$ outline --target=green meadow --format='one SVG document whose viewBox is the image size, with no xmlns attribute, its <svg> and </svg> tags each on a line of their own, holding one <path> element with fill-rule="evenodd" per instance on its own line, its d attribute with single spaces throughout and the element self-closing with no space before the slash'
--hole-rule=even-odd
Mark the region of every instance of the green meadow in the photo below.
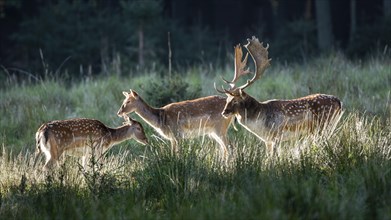
<svg viewBox="0 0 391 220">
<path fill-rule="evenodd" d="M 102 158 L 94 158 L 89 162 L 86 170 L 81 169 L 79 158 L 64 157 L 57 168 L 50 172 L 42 172 L 44 161 L 43 155 L 35 156 L 35 133 L 42 123 L 53 120 L 81 117 L 98 119 L 110 127 L 120 126 L 123 120 L 116 115 L 124 97 L 122 92 L 133 88 L 148 102 L 157 107 L 160 97 L 168 96 L 171 101 L 217 94 L 214 86 L 224 85 L 221 76 L 230 80 L 233 73 L 232 66 L 217 68 L 207 64 L 178 70 L 171 76 L 176 80 L 168 80 L 167 71 L 152 68 L 140 71 L 118 74 L 113 69 L 110 75 L 84 76 L 80 79 L 70 79 L 49 73 L 43 80 L 27 74 L 17 81 L 3 70 L 0 92 L 0 219 L 7 219 L 337 219 L 391 219 L 391 61 L 389 57 L 378 56 L 361 61 L 351 61 L 337 53 L 329 56 L 315 59 L 304 64 L 285 64 L 274 61 L 263 77 L 245 91 L 260 101 L 295 98 L 314 93 L 333 94 L 342 100 L 345 113 L 331 136 L 304 137 L 299 140 L 280 143 L 277 156 L 266 156 L 264 143 L 237 125 L 238 131 L 231 128 L 229 134 L 231 158 L 226 167 L 221 164 L 217 144 L 206 137 L 181 141 L 180 156 L 171 155 L 169 142 L 163 139 L 140 118 L 130 115 L 144 125 L 150 144 L 143 146 L 131 139 L 114 147 Z M 183 96 L 175 96 L 176 85 L 182 85 Z"/>
</svg>

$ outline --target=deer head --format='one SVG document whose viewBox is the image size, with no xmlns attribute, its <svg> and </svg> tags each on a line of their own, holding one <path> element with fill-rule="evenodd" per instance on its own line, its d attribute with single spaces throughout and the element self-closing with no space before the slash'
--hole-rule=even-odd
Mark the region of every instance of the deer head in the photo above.
<svg viewBox="0 0 391 220">
<path fill-rule="evenodd" d="M 230 88 L 228 89 L 223 88 L 223 92 L 222 90 L 216 90 L 222 93 L 224 93 L 228 96 L 226 104 L 222 114 L 224 117 L 228 117 L 232 114 L 236 114 L 239 109 L 243 109 L 243 105 L 249 102 L 244 102 L 248 97 L 246 93 L 243 90 L 252 84 L 262 76 L 265 71 L 270 65 L 271 59 L 268 58 L 268 50 L 269 44 L 264 48 L 263 43 L 259 42 L 258 38 L 254 37 L 252 39 L 248 39 L 247 38 L 248 42 L 245 46 L 248 52 L 242 62 L 242 58 L 243 54 L 241 46 L 237 45 L 235 48 L 235 73 L 232 81 L 223 80 L 230 85 Z M 242 86 L 235 86 L 238 79 L 247 74 L 251 73 L 248 68 L 246 69 L 248 54 L 249 52 L 254 62 L 255 66 L 254 76 L 250 79 Z"/>
<path fill-rule="evenodd" d="M 127 120 L 129 120 L 128 116 L 127 119 L 125 117 L 126 114 L 134 112 L 137 109 L 140 98 L 138 94 L 134 91 L 130 90 L 130 92 L 125 92 L 124 90 L 123 94 L 125 97 L 125 98 L 122 105 L 117 113 L 118 116 L 123 117 Z"/>
<path fill-rule="evenodd" d="M 128 127 L 127 133 L 131 135 L 131 137 L 135 139 L 138 142 L 144 145 L 148 144 L 148 140 L 145 134 L 144 129 L 141 123 L 132 119 L 126 115 L 123 115 L 123 118 L 126 120 L 123 122 L 124 126 Z"/>
</svg>

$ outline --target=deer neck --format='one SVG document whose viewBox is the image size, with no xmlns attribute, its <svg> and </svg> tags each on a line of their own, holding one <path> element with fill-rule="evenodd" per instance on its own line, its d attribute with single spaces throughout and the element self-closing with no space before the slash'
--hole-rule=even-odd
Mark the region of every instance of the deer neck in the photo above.
<svg viewBox="0 0 391 220">
<path fill-rule="evenodd" d="M 111 137 L 110 146 L 112 146 L 116 144 L 118 144 L 130 138 L 128 132 L 128 130 L 129 126 L 125 125 L 117 128 L 108 128 L 110 132 Z"/>
<path fill-rule="evenodd" d="M 265 106 L 252 97 L 251 96 L 247 96 L 243 103 L 243 108 L 240 108 L 239 112 L 237 114 L 237 118 L 242 125 L 243 123 L 243 125 L 255 122 L 262 120 L 264 120 L 263 114 L 265 111 Z"/>
<path fill-rule="evenodd" d="M 159 108 L 154 108 L 148 105 L 145 101 L 140 98 L 140 102 L 137 109 L 136 109 L 135 113 L 139 116 L 147 123 L 151 126 L 155 128 L 160 128 L 163 123 L 163 119 L 162 114 L 163 116 L 163 110 Z"/>
<path fill-rule="evenodd" d="M 266 116 L 267 112 L 267 105 L 259 102 L 253 98 L 249 97 L 244 104 L 244 105 L 236 115 L 236 117 L 238 120 L 239 124 L 259 138 L 264 141 L 267 141 L 269 133 L 268 124 L 269 118 Z"/>
</svg>

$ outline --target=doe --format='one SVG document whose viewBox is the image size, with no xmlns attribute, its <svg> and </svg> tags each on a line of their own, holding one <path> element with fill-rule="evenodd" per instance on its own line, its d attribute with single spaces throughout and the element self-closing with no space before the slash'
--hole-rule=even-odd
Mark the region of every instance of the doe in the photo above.
<svg viewBox="0 0 391 220">
<path fill-rule="evenodd" d="M 223 110 L 226 102 L 224 97 L 220 96 L 209 96 L 196 99 L 172 103 L 159 108 L 155 108 L 147 104 L 133 89 L 128 92 L 123 92 L 125 98 L 120 108 L 117 113 L 119 117 L 124 117 L 128 114 L 134 112 L 142 118 L 147 123 L 152 127 L 164 138 L 170 141 L 173 154 L 178 152 L 177 146 L 180 139 L 187 139 L 206 135 L 215 140 L 220 146 L 221 158 L 226 162 L 228 158 L 228 147 L 229 143 L 227 137 L 227 132 L 229 127 L 234 120 L 233 116 L 223 117 L 221 113 Z"/>
<path fill-rule="evenodd" d="M 85 166 L 86 157 L 90 156 L 93 148 L 98 157 L 102 155 L 113 146 L 126 140 L 134 138 L 138 142 L 144 145 L 148 143 L 143 127 L 140 123 L 129 118 L 122 126 L 115 128 L 108 127 L 98 120 L 82 118 L 75 118 L 77 119 L 61 120 L 57 120 L 42 124 L 36 133 L 36 154 L 43 152 L 46 158 L 44 170 L 51 168 L 54 162 L 58 161 L 61 155 L 65 152 L 70 155 L 82 157 L 82 164 L 84 168 Z"/>
</svg>

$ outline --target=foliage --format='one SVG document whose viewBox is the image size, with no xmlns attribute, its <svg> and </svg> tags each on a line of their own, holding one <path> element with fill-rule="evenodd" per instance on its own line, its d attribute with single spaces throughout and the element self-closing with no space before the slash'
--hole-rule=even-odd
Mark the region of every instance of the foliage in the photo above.
<svg viewBox="0 0 391 220">
<path fill-rule="evenodd" d="M 61 166 L 49 173 L 37 172 L 44 165 L 26 151 L 14 157 L 10 151 L 3 149 L 0 160 L 1 176 L 0 194 L 1 198 L 1 217 L 18 219 L 28 216 L 33 219 L 42 218 L 81 218 L 85 219 L 130 217 L 135 218 L 189 219 L 222 218 L 325 218 L 367 218 L 384 219 L 390 217 L 391 187 L 390 162 L 391 118 L 387 118 L 385 123 L 377 118 L 367 117 L 357 113 L 350 113 L 341 122 L 334 135 L 327 139 L 320 136 L 303 141 L 284 143 L 279 146 L 279 156 L 274 158 L 265 156 L 263 145 L 259 145 L 259 140 L 246 132 L 241 131 L 232 133 L 231 140 L 235 146 L 232 150 L 233 156 L 228 166 L 221 166 L 215 144 L 208 141 L 193 140 L 182 142 L 181 157 L 170 154 L 170 147 L 159 140 L 152 140 L 150 145 L 143 154 L 124 152 L 117 155 L 109 155 L 98 163 L 102 164 L 98 170 L 88 169 L 89 175 L 83 174 L 71 158 L 67 158 Z M 106 175 L 112 176 L 109 182 L 105 179 Z M 90 181 L 94 175 L 94 184 Z"/>
<path fill-rule="evenodd" d="M 100 73 L 110 74 L 109 70 L 114 61 L 123 63 L 117 71 L 126 73 L 138 68 L 139 34 L 142 28 L 144 39 L 143 55 L 145 62 L 144 67 L 167 65 L 168 56 L 167 35 L 170 31 L 173 64 L 181 66 L 198 64 L 223 66 L 227 58 L 226 51 L 232 51 L 232 46 L 255 34 L 272 45 L 271 55 L 283 61 L 302 61 L 306 62 L 308 58 L 318 54 L 316 42 L 315 9 L 308 0 L 298 0 L 294 3 L 288 0 L 273 1 L 267 0 L 246 0 L 242 1 L 226 0 L 223 4 L 218 0 L 183 1 L 179 0 L 128 0 L 114 1 L 92 0 L 53 0 L 49 1 L 35 0 L 24 1 L 20 0 L 4 1 L 0 2 L 0 32 L 5 34 L 0 35 L 0 65 L 5 67 L 7 71 L 0 70 L 0 82 L 8 70 L 9 74 L 16 74 L 22 79 L 27 73 L 36 77 L 45 77 L 46 65 L 53 70 L 53 74 L 68 77 L 82 78 L 89 73 L 96 75 Z M 354 37 L 350 38 L 348 28 L 351 22 L 348 1 L 330 1 L 332 22 L 335 40 L 334 48 L 341 51 L 354 58 L 360 58 L 385 51 L 385 56 L 390 56 L 390 19 L 381 16 L 383 8 L 381 0 L 373 2 L 361 1 L 357 5 L 357 30 Z M 42 62 L 46 63 L 43 67 Z"/>
<path fill-rule="evenodd" d="M 389 48 L 391 44 L 391 17 L 382 21 L 377 22 L 374 24 L 370 24 L 364 25 L 358 29 L 354 36 L 352 41 L 348 46 L 347 50 L 347 54 L 352 57 L 361 57 L 364 55 L 369 56 L 375 53 L 381 53 L 385 56 L 390 57 L 391 53 Z"/>
<path fill-rule="evenodd" d="M 171 77 L 161 77 L 157 76 L 152 80 L 147 83 L 149 84 L 140 85 L 145 95 L 144 99 L 151 105 L 156 107 L 160 107 L 168 104 L 173 102 L 177 102 L 197 98 L 201 96 L 201 88 L 199 84 L 192 85 L 186 82 L 181 75 L 175 74 Z"/>
<path fill-rule="evenodd" d="M 125 17 L 129 17 L 129 20 L 136 24 L 141 26 L 149 24 L 156 20 L 160 15 L 161 13 L 161 2 L 158 0 L 150 0 L 146 1 L 121 1 L 120 3 Z"/>
<path fill-rule="evenodd" d="M 46 173 L 41 171 L 43 164 L 42 156 L 35 157 L 32 153 L 35 149 L 34 136 L 36 130 L 43 121 L 79 117 L 96 118 L 113 127 L 122 123 L 116 114 L 123 98 L 122 91 L 132 89 L 164 95 L 163 91 L 169 87 L 172 96 L 180 94 L 177 101 L 185 99 L 183 95 L 191 96 L 193 88 L 199 97 L 214 94 L 213 82 L 220 85 L 219 74 L 228 79 L 234 71 L 230 68 L 222 69 L 200 66 L 184 70 L 182 74 L 164 78 L 152 70 L 126 76 L 92 76 L 67 84 L 59 78 L 20 82 L 9 78 L 0 89 L 0 129 L 2 150 L 0 154 L 0 216 L 5 219 L 23 219 L 27 216 L 32 219 L 98 219 L 102 218 L 169 219 L 273 219 L 305 219 L 309 218 L 330 219 L 360 219 L 365 218 L 390 219 L 391 186 L 390 159 L 391 136 L 390 73 L 390 60 L 373 58 L 362 62 L 350 62 L 342 54 L 331 54 L 301 65 L 272 62 L 272 66 L 258 82 L 246 90 L 260 101 L 275 98 L 292 98 L 316 92 L 333 94 L 341 98 L 346 111 L 335 131 L 330 137 L 316 136 L 295 141 L 281 143 L 278 147 L 278 157 L 271 158 L 265 155 L 265 146 L 256 137 L 237 125 L 239 131 L 229 130 L 232 157 L 227 166 L 222 166 L 219 157 L 217 144 L 207 138 L 181 141 L 180 156 L 171 155 L 169 143 L 154 135 L 153 131 L 145 124 L 150 142 L 149 146 L 141 146 L 134 141 L 128 141 L 112 149 L 102 158 L 92 158 L 86 170 L 79 169 L 79 158 L 65 157 L 52 172 Z M 149 95 L 145 95 L 145 101 L 152 99 Z"/>
<path fill-rule="evenodd" d="M 141 24 L 145 34 L 144 41 L 146 66 L 160 65 L 167 62 L 167 33 L 171 31 L 173 58 L 174 64 L 190 64 L 194 62 L 212 62 L 217 50 L 211 48 L 218 40 L 208 37 L 213 33 L 207 28 L 199 26 L 184 27 L 174 20 L 162 18 L 161 1 L 150 0 L 146 1 L 123 1 L 111 4 L 98 1 L 72 1 L 60 0 L 50 4 L 44 4 L 39 10 L 37 16 L 32 19 L 23 20 L 20 25 L 20 31 L 13 34 L 12 38 L 16 45 L 20 45 L 18 57 L 25 66 L 15 69 L 5 70 L 18 73 L 22 70 L 34 75 L 45 77 L 44 72 L 48 69 L 55 70 L 52 74 L 64 77 L 65 73 L 74 78 L 79 78 L 89 74 L 102 72 L 108 74 L 112 60 L 122 59 L 120 72 L 129 72 L 137 65 L 138 38 L 137 31 Z M 224 52 L 219 47 L 220 55 Z"/>
<path fill-rule="evenodd" d="M 270 44 L 274 46 L 271 54 L 272 58 L 274 54 L 278 54 L 278 59 L 287 60 L 305 61 L 315 54 L 316 48 L 316 30 L 315 25 L 312 21 L 302 20 L 298 20 L 294 21 L 288 22 L 282 27 L 280 27 L 276 37 Z"/>
<path fill-rule="evenodd" d="M 115 126 L 120 124 L 121 120 L 116 114 L 123 100 L 122 91 L 135 90 L 151 105 L 157 107 L 173 102 L 216 94 L 214 82 L 218 88 L 223 84 L 220 76 L 228 79 L 232 77 L 233 69 L 229 68 L 224 69 L 214 68 L 210 66 L 200 66 L 183 70 L 181 75 L 174 73 L 172 77 L 158 75 L 160 70 L 143 70 L 145 72 L 131 73 L 127 76 L 116 75 L 95 77 L 87 77 L 83 80 L 65 83 L 61 78 L 57 78 L 34 81 L 16 81 L 12 78 L 5 80 L 0 93 L 0 139 L 5 145 L 10 146 L 17 152 L 27 147 L 33 150 L 34 142 L 33 135 L 41 124 L 46 121 L 78 117 L 95 118 L 100 120 L 109 126 Z M 385 59 L 370 59 L 365 62 L 350 62 L 340 54 L 331 54 L 330 56 L 317 59 L 310 62 L 306 65 L 285 65 L 273 60 L 271 67 L 257 83 L 247 89 L 248 93 L 261 101 L 272 99 L 282 99 L 299 97 L 312 93 L 322 93 L 333 94 L 341 98 L 344 107 L 349 111 L 355 109 L 373 115 L 389 116 L 390 112 L 390 96 L 391 80 L 389 60 Z M 145 126 L 148 130 L 150 126 Z"/>
<path fill-rule="evenodd" d="M 36 60 L 39 50 L 41 50 L 46 60 L 50 65 L 50 69 L 55 69 L 59 68 L 68 69 L 70 74 L 74 75 L 78 74 L 82 71 L 87 72 L 88 66 L 97 67 L 97 64 L 104 65 L 109 65 L 103 62 L 109 60 L 116 54 L 109 54 L 112 52 L 120 51 L 126 39 L 126 31 L 132 30 L 132 27 L 121 25 L 121 17 L 107 5 L 103 3 L 99 4 L 92 4 L 92 1 L 71 1 L 61 0 L 55 3 L 47 4 L 40 8 L 39 14 L 35 18 L 24 20 L 21 24 L 20 31 L 12 36 L 19 45 L 23 45 L 27 50 L 21 50 L 27 60 L 28 71 L 35 72 L 40 68 L 40 60 Z M 96 69 L 103 70 L 103 65 Z"/>
</svg>

